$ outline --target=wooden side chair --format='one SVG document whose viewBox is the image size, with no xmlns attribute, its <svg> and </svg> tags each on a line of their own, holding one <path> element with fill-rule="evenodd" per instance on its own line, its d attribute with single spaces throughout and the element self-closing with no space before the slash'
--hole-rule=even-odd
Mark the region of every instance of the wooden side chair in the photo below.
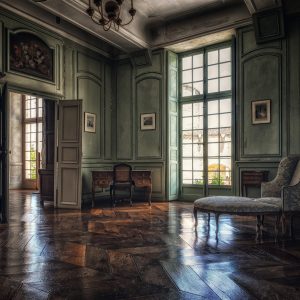
<svg viewBox="0 0 300 300">
<path fill-rule="evenodd" d="M 119 191 L 118 190 L 123 192 L 119 197 L 121 199 L 126 199 L 128 198 L 130 202 L 131 207 L 132 205 L 132 191 L 134 184 L 132 178 L 132 168 L 129 164 L 122 163 L 115 165 L 113 168 L 113 180 L 110 186 L 110 194 L 112 206 L 115 207 L 116 201 L 116 191 Z M 125 197 L 124 192 L 129 192 L 128 193 L 128 197 Z"/>
</svg>

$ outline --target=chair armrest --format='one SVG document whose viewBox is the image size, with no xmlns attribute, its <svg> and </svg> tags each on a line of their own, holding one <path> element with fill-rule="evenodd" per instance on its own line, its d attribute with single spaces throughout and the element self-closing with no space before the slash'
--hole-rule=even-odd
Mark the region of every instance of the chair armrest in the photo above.
<svg viewBox="0 0 300 300">
<path fill-rule="evenodd" d="M 287 212 L 288 211 L 300 211 L 300 182 L 295 185 L 291 186 L 284 186 L 282 189 L 281 194 L 282 192 L 283 206 L 283 211 Z"/>
<path fill-rule="evenodd" d="M 273 180 L 268 182 L 262 182 L 261 185 L 261 197 L 278 197 L 278 199 L 281 195 L 281 187 L 278 183 L 276 179 Z"/>
</svg>

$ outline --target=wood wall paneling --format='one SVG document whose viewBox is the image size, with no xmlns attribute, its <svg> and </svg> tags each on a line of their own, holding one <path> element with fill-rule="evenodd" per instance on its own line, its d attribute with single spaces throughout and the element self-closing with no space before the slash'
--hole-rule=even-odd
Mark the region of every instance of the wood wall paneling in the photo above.
<svg viewBox="0 0 300 300">
<path fill-rule="evenodd" d="M 145 77 L 136 82 L 136 103 L 137 128 L 137 159 L 158 159 L 162 158 L 162 130 L 161 123 L 162 101 L 162 79 L 159 77 Z M 156 113 L 156 126 L 155 130 L 141 130 L 140 122 L 140 118 L 143 113 Z"/>
<path fill-rule="evenodd" d="M 252 156 L 281 156 L 281 88 L 282 84 L 281 79 L 281 59 L 280 55 L 270 54 L 262 54 L 264 55 L 254 56 L 243 62 L 243 136 L 242 152 L 243 157 Z M 262 100 L 265 99 L 271 99 L 271 123 L 267 124 L 262 124 L 252 125 L 251 103 L 255 100 Z"/>
<path fill-rule="evenodd" d="M 132 68 L 130 63 L 123 63 L 118 66 L 117 71 L 117 110 L 116 114 L 117 118 L 116 123 L 116 130 L 117 160 L 133 160 L 133 121 L 134 123 L 133 114 L 133 101 L 132 94 L 133 96 L 132 85 Z"/>
<path fill-rule="evenodd" d="M 276 41 L 264 44 L 258 45 L 255 42 L 254 32 L 252 27 L 247 27 L 238 31 L 238 47 L 237 51 L 238 59 L 238 74 L 237 79 L 239 93 L 237 110 L 239 123 L 237 129 L 239 133 L 239 141 L 236 148 L 237 159 L 247 160 L 248 159 L 268 159 L 281 158 L 286 152 L 285 138 L 282 134 L 286 128 L 285 123 L 284 111 L 286 108 L 286 71 L 285 66 L 286 52 L 285 41 Z M 251 102 L 255 100 L 263 100 L 266 99 L 271 99 L 271 123 L 254 125 L 252 123 L 252 115 Z"/>
<path fill-rule="evenodd" d="M 300 117 L 300 17 L 288 21 L 287 28 L 289 33 L 288 48 L 288 57 L 289 55 L 288 64 L 288 83 L 289 93 L 287 101 L 288 101 L 287 121 L 288 123 L 288 154 L 295 155 L 300 155 L 300 140 L 299 136 L 300 120 L 299 115 Z"/>
</svg>

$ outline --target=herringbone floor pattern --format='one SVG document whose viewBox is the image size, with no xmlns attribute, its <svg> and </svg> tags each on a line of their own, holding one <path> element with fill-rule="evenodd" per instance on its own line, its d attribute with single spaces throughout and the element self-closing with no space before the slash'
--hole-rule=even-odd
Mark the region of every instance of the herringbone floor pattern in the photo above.
<svg viewBox="0 0 300 300">
<path fill-rule="evenodd" d="M 132 208 L 126 203 L 118 205 L 114 210 L 103 206 L 98 201 L 98 207 L 81 211 L 54 210 L 51 203 L 46 203 L 44 207 L 40 206 L 38 195 L 13 191 L 11 195 L 11 212 L 9 225 L 0 225 L 0 299 L 163 299 L 300 299 L 300 240 L 281 240 L 275 244 L 273 236 L 273 218 L 267 218 L 264 230 L 264 240 L 259 243 L 255 242 L 255 218 L 221 216 L 219 239 L 215 239 L 213 218 L 209 231 L 206 225 L 206 216 L 200 214 L 198 227 L 195 233 L 191 203 L 154 203 L 150 209 L 146 203 L 135 203 Z"/>
</svg>

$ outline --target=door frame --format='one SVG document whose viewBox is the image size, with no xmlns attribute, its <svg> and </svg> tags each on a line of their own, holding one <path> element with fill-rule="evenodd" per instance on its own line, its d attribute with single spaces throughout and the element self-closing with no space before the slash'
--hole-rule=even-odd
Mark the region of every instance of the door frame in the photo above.
<svg viewBox="0 0 300 300">
<path fill-rule="evenodd" d="M 23 95 L 25 94 L 30 95 L 32 95 L 53 101 L 57 103 L 61 100 L 62 100 L 62 97 L 54 94 L 50 94 L 34 90 L 23 88 L 13 85 L 9 84 L 9 82 L 6 82 L 7 86 L 7 91 L 8 97 L 6 111 L 7 120 L 7 124 L 9 124 L 10 120 L 10 109 L 9 111 L 10 98 L 9 94 L 11 93 L 15 93 Z M 9 155 L 7 161 L 6 181 L 7 179 L 8 189 L 9 191 L 9 179 L 10 173 L 9 175 L 10 162 Z M 6 207 L 7 213 L 9 210 L 9 194 L 8 192 L 6 203 Z M 56 132 L 57 126 L 57 121 L 55 117 L 55 142 L 57 138 Z M 7 129 L 7 136 L 8 148 L 9 146 L 9 140 L 10 136 L 8 128 Z M 54 146 L 54 150 L 55 156 L 56 154 L 56 143 Z M 54 191 L 56 190 L 55 181 L 54 183 Z M 54 202 L 54 208 L 55 206 L 55 201 Z M 1 86 L 3 87 L 5 83 Z M 55 162 L 56 160 L 56 156 L 55 157 Z M 8 215 L 6 217 L 8 218 Z M 54 199 L 55 200 L 55 196 Z"/>
</svg>

